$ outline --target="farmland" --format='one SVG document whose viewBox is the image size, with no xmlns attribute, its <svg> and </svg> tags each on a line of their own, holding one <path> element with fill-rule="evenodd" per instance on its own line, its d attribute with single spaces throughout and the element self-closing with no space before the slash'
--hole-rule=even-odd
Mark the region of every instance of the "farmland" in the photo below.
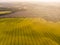
<svg viewBox="0 0 60 45">
<path fill-rule="evenodd" d="M 0 18 L 0 45 L 60 45 L 59 41 L 60 43 L 60 32 L 59 29 L 60 31 L 59 25 L 60 27 L 60 23 L 51 23 L 44 20 L 40 18 Z"/>
<path fill-rule="evenodd" d="M 23 3 L 21 2 L 19 3 L 0 3 L 0 45 L 60 45 L 60 3 L 30 3 L 26 2 L 28 3 L 24 2 Z"/>
</svg>

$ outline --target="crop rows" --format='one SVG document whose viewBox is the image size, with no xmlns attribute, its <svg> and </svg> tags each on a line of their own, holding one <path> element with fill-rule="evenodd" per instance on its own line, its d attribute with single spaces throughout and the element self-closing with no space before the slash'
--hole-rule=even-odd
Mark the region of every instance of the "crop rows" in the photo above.
<svg viewBox="0 0 60 45">
<path fill-rule="evenodd" d="M 33 30 L 30 25 L 22 26 L 21 28 L 19 25 L 16 25 L 17 23 L 21 23 L 18 21 L 16 19 L 17 23 L 14 23 L 15 26 L 12 25 L 8 25 L 6 30 L 6 28 L 4 30 L 2 30 L 2 26 L 1 26 L 1 30 L 0 30 L 0 45 L 60 45 L 59 43 L 60 42 L 59 39 L 56 37 L 56 35 L 52 33 L 49 32 L 41 32 L 39 33 Z M 9 23 L 10 24 L 11 22 L 9 20 L 7 21 L 7 20 L 5 20 L 5 23 L 7 25 L 7 23 Z M 22 23 L 21 25 L 23 25 Z M 8 26 L 10 26 L 10 28 Z M 13 19 L 12 19 L 13 20 Z M 3 22 L 3 21 L 2 22 Z M 9 22 L 8 22 L 9 21 Z M 13 21 L 12 22 L 13 22 Z M 10 23 L 9 22 L 10 22 Z M 1 24 L 0 25 L 1 25 Z M 4 27 L 4 26 L 3 26 Z M 12 26 L 12 27 L 11 26 Z M 16 26 L 16 27 L 15 27 Z"/>
</svg>

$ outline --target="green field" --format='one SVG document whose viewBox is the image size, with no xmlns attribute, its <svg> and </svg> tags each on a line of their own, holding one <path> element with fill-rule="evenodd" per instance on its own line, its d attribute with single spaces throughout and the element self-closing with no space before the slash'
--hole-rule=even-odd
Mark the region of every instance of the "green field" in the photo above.
<svg viewBox="0 0 60 45">
<path fill-rule="evenodd" d="M 60 23 L 59 22 L 53 23 L 55 22 L 49 22 L 43 19 L 39 18 L 0 18 L 0 45 L 60 45 Z"/>
</svg>

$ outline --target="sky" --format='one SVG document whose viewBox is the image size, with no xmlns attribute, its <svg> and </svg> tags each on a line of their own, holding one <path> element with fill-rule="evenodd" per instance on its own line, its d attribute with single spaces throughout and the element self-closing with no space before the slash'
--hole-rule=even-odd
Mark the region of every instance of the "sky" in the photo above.
<svg viewBox="0 0 60 45">
<path fill-rule="evenodd" d="M 0 0 L 0 2 L 60 2 L 60 0 Z"/>
</svg>

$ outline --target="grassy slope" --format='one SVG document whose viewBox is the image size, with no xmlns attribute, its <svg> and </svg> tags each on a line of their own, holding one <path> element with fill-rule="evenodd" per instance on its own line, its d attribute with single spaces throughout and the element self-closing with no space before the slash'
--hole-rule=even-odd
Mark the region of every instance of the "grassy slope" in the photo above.
<svg viewBox="0 0 60 45">
<path fill-rule="evenodd" d="M 35 43 L 36 44 L 34 40 L 36 40 L 38 43 L 40 45 L 40 43 L 41 43 L 41 45 L 44 45 L 43 43 L 44 43 L 44 41 L 43 40 L 45 40 L 46 41 L 47 40 L 47 42 L 45 42 L 45 45 L 49 45 L 50 42 L 50 45 L 60 45 L 58 44 L 60 42 L 59 40 L 60 40 L 60 37 L 59 37 L 60 36 L 60 31 L 59 32 L 60 28 L 59 27 L 60 27 L 60 24 L 59 23 L 51 23 L 39 18 L 2 18 L 0 19 L 0 41 L 1 39 L 6 38 L 9 39 L 11 41 L 11 37 L 12 37 L 12 42 L 13 42 L 12 45 L 16 44 L 17 45 L 18 44 L 19 45 L 18 43 L 18 34 L 20 39 L 21 38 L 20 36 L 21 36 L 21 34 L 24 35 L 24 36 L 22 36 L 22 39 L 23 41 L 20 41 L 20 43 L 22 45 L 21 43 L 25 41 L 23 39 L 25 39 L 24 36 L 26 36 L 27 39 L 30 39 L 32 37 L 33 40 L 31 41 L 31 40 L 30 40 L 31 42 L 29 44 L 34 45 L 32 44 L 32 41 L 34 41 L 33 43 Z M 16 43 L 14 43 L 14 39 L 16 40 Z M 40 40 L 41 42 L 38 41 L 39 39 L 42 39 Z M 3 44 L 1 44 L 1 42 L 0 42 L 0 45 L 3 45 Z M 3 40 L 7 42 L 7 40 Z M 10 43 L 7 44 L 10 45 Z M 16 37 L 14 37 L 15 35 Z M 23 45 L 25 45 L 25 43 Z M 40 38 L 43 37 L 43 38 Z M 22 33 L 22 32 L 24 32 Z M 44 32 L 42 33 L 42 32 Z M 46 35 L 46 34 L 48 34 Z M 57 35 L 59 35 L 57 36 Z M 9 37 L 9 36 L 11 36 Z M 48 37 L 46 38 L 46 37 Z M 49 41 L 51 41 L 49 42 Z M 40 35 L 41 34 L 41 35 Z M 12 36 L 13 36 L 13 37 Z M 28 40 L 27 40 L 28 41 Z M 55 42 L 56 41 L 56 42 Z M 14 43 L 14 44 L 13 44 Z"/>
</svg>

